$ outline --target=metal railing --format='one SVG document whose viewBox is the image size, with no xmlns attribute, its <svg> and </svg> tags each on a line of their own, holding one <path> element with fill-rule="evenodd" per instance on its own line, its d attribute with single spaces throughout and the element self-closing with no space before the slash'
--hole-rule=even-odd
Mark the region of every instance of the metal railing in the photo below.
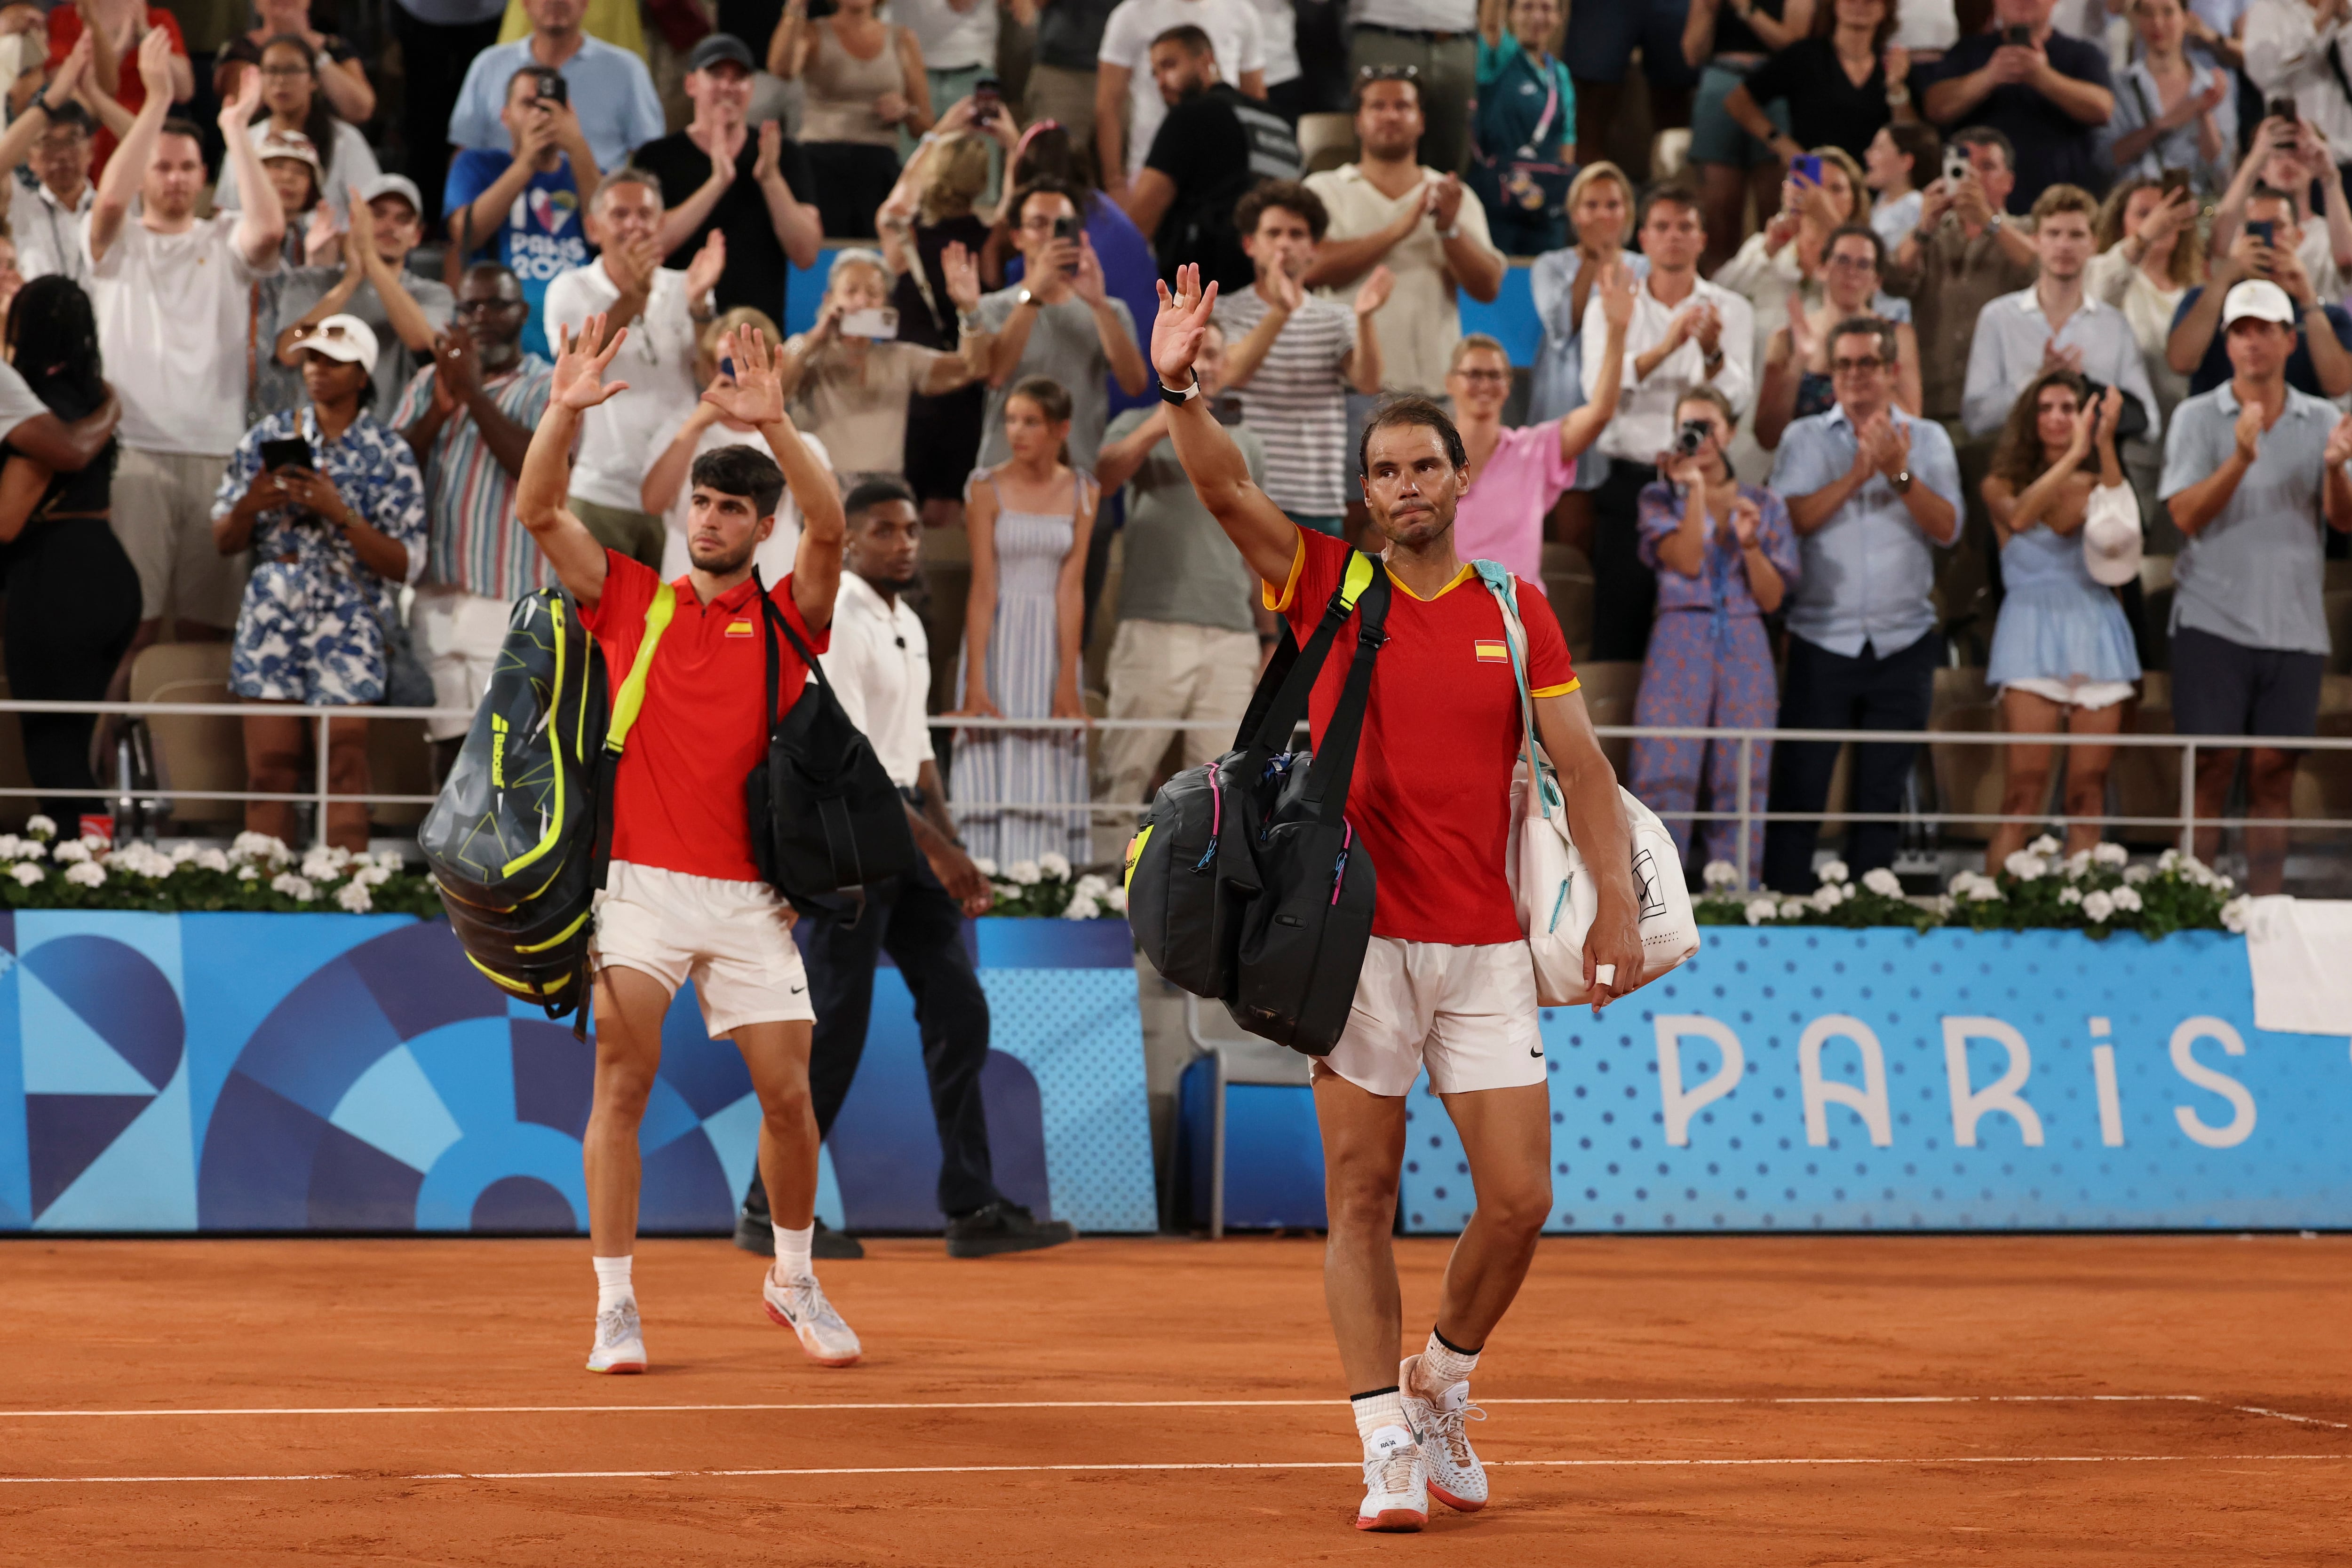
<svg viewBox="0 0 2352 1568">
<path fill-rule="evenodd" d="M 2255 737 L 1911 730 L 1716 728 L 1696 726 L 1597 726 L 1602 739 L 1693 739 L 1737 746 L 1736 801 L 1730 809 L 1661 811 L 1660 816 L 1689 821 L 1736 821 L 1740 886 L 1752 885 L 1748 842 L 1753 825 L 1779 822 L 1888 822 L 1926 826 L 2042 825 L 2059 820 L 2109 828 L 2165 828 L 2186 854 L 2200 829 L 2336 830 L 2352 833 L 2352 819 L 2200 816 L 2195 809 L 2199 754 L 2259 748 L 2297 752 L 2352 752 L 2352 737 Z M 1961 747 L 2023 745 L 2179 750 L 2179 810 L 2165 815 L 1853 810 L 1771 811 L 1752 797 L 1754 749 L 1758 744 L 1804 742 Z M 471 721 L 472 710 L 232 703 L 80 702 L 0 699 L 0 713 L 67 713 L 131 716 L 295 717 L 314 722 L 317 760 L 312 789 L 299 792 L 187 789 L 164 781 L 134 793 L 161 800 L 197 801 L 267 801 L 312 805 L 321 842 L 330 804 L 430 805 L 433 795 L 335 792 L 329 777 L 328 730 L 330 719 Z M 1203 732 L 1229 736 L 1233 722 L 1142 718 L 991 718 L 940 716 L 933 728 L 987 732 L 1063 733 L 1077 737 L 1090 731 Z M 983 812 L 1012 811 L 1131 818 L 1141 803 L 1097 800 L 966 800 L 948 802 L 960 821 Z M 0 787 L 0 800 L 60 793 L 37 787 Z M 125 791 L 102 780 L 96 793 L 111 798 Z"/>
</svg>

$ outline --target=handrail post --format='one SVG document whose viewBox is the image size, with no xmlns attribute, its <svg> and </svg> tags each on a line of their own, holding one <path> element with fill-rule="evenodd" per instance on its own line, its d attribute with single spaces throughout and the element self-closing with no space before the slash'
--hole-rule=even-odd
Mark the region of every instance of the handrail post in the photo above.
<svg viewBox="0 0 2352 1568">
<path fill-rule="evenodd" d="M 1742 894 L 1752 888 L 1750 844 L 1752 811 L 1750 787 L 1754 738 L 1751 733 L 1743 730 L 1739 737 L 1738 784 L 1737 788 L 1738 810 L 1736 863 Z"/>
<path fill-rule="evenodd" d="M 330 786 L 329 716 L 322 711 L 317 716 L 316 781 L 316 800 L 313 842 L 315 847 L 324 847 L 328 841 L 328 804 Z"/>
<path fill-rule="evenodd" d="M 2180 820 L 2182 824 L 2179 849 L 2183 857 L 2194 856 L 2195 808 L 2196 744 L 2192 737 L 2183 747 L 2180 778 Z"/>
</svg>

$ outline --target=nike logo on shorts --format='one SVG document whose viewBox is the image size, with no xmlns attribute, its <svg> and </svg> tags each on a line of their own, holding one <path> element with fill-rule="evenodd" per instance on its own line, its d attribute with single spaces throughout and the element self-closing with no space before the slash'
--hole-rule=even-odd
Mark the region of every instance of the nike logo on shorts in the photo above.
<svg viewBox="0 0 2352 1568">
<path fill-rule="evenodd" d="M 1531 1058 L 1538 1060 L 1543 1059 L 1544 1053 L 1541 1048 L 1530 1048 L 1529 1053 Z"/>
</svg>

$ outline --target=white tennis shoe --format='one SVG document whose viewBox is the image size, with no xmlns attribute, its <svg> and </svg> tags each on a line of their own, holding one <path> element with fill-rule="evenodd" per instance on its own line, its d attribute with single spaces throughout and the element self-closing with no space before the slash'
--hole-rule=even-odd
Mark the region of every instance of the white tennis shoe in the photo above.
<svg viewBox="0 0 2352 1568">
<path fill-rule="evenodd" d="M 1399 1376 L 1402 1405 L 1408 1421 L 1418 1435 L 1427 1473 L 1429 1492 L 1457 1511 L 1475 1511 L 1486 1506 L 1489 1497 L 1487 1475 L 1466 1437 L 1465 1420 L 1485 1418 L 1485 1412 L 1470 1402 L 1467 1380 L 1454 1384 L 1433 1400 L 1415 1393 L 1415 1380 L 1422 1358 L 1418 1354 L 1402 1363 Z"/>
<path fill-rule="evenodd" d="M 808 1356 L 822 1366 L 845 1367 L 856 1364 L 862 1355 L 861 1343 L 826 1297 L 814 1275 L 782 1284 L 775 1279 L 772 1266 L 763 1277 L 762 1301 L 771 1320 L 793 1331 Z"/>
<path fill-rule="evenodd" d="M 1366 1492 L 1354 1522 L 1359 1531 L 1418 1531 L 1427 1522 L 1429 1485 L 1423 1448 L 1411 1431 L 1400 1425 L 1380 1427 L 1364 1443 L 1363 1470 Z"/>
<path fill-rule="evenodd" d="M 595 1337 L 585 1365 L 593 1374 L 640 1374 L 646 1371 L 646 1360 L 636 1304 L 631 1297 L 601 1311 L 596 1318 Z"/>
</svg>

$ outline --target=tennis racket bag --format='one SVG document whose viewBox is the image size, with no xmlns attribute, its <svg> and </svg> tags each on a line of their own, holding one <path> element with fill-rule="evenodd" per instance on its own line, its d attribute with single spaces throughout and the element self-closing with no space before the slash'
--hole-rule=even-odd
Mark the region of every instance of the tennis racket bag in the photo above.
<svg viewBox="0 0 2352 1568">
<path fill-rule="evenodd" d="M 767 711 L 774 715 L 780 694 L 779 636 L 791 643 L 815 678 L 772 727 L 767 755 L 746 779 L 745 791 L 754 862 L 762 878 L 803 913 L 840 915 L 839 901 L 818 903 L 823 894 L 850 894 L 849 925 L 863 915 L 863 884 L 913 871 L 918 858 L 904 800 L 865 736 L 850 719 L 815 655 L 771 599 L 755 569 L 754 581 L 763 613 Z"/>
<path fill-rule="evenodd" d="M 605 661 L 568 594 L 553 587 L 517 600 L 485 698 L 442 790 L 419 830 L 418 840 L 454 930 L 470 963 L 506 992 L 541 1005 L 551 1018 L 574 1017 L 576 1031 L 585 1032 L 592 899 L 603 884 L 611 836 L 611 776 L 640 707 L 650 659 L 675 609 L 675 591 L 665 584 L 647 611 L 645 640 L 617 698 L 609 694 Z"/>
<path fill-rule="evenodd" d="M 1389 579 L 1381 571 L 1361 594 L 1356 646 L 1340 698 L 1323 730 L 1320 752 L 1291 752 L 1271 758 L 1244 802 L 1244 825 L 1252 837 L 1259 889 L 1244 904 L 1228 1012 L 1244 1030 L 1311 1056 L 1325 1056 L 1336 1046 L 1349 1019 L 1374 919 L 1375 866 L 1345 814 L 1353 768 L 1391 596 Z"/>
<path fill-rule="evenodd" d="M 1165 979 L 1195 996 L 1230 1001 L 1244 907 L 1261 889 L 1251 835 L 1242 829 L 1246 800 L 1261 781 L 1273 758 L 1286 748 L 1329 648 L 1375 571 L 1372 558 L 1357 554 L 1303 651 L 1286 627 L 1276 652 L 1263 674 L 1229 752 L 1205 766 L 1182 770 L 1167 780 L 1140 821 L 1125 855 L 1128 918 L 1139 947 Z"/>
</svg>

